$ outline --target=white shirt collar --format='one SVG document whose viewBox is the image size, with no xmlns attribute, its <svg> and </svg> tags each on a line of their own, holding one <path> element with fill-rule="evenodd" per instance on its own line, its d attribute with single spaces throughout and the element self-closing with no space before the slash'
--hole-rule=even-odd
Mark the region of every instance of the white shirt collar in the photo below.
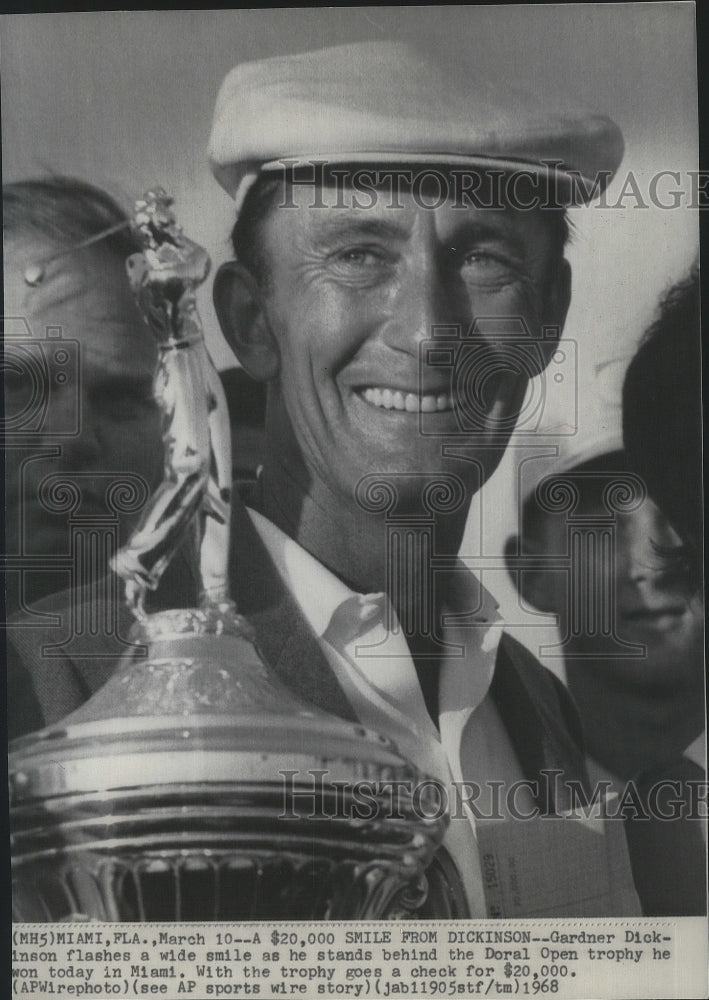
<svg viewBox="0 0 709 1000">
<path fill-rule="evenodd" d="M 384 593 L 360 594 L 352 590 L 305 549 L 257 511 L 246 508 L 282 579 L 295 598 L 318 639 L 324 639 L 340 650 L 352 643 L 361 633 L 382 622 L 385 614 L 395 615 Z M 442 675 L 441 710 L 459 714 L 458 729 L 488 694 L 494 671 L 496 654 L 504 623 L 499 614 L 498 604 L 480 581 L 461 563 L 454 575 L 457 605 L 462 608 L 476 607 L 476 611 L 450 616 L 446 626 L 446 640 L 453 644 Z M 468 656 L 454 654 L 456 645 L 459 649 L 473 645 L 477 648 L 478 669 L 472 669 Z"/>
<path fill-rule="evenodd" d="M 359 595 L 353 591 L 306 550 L 265 517 L 251 508 L 247 508 L 251 520 L 284 582 L 296 599 L 306 619 L 318 638 L 322 638 L 333 620 L 336 611 L 350 599 L 357 597 L 365 601 L 369 597 L 378 604 L 384 595 Z"/>
</svg>

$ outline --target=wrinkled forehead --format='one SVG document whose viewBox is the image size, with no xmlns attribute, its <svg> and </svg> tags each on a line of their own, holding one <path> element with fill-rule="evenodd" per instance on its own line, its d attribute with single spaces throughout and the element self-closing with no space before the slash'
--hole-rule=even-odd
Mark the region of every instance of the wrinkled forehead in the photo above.
<svg viewBox="0 0 709 1000">
<path fill-rule="evenodd" d="M 420 217 L 439 228 L 448 229 L 473 225 L 510 233 L 533 229 L 540 232 L 557 230 L 565 215 L 555 198 L 551 183 L 528 171 L 482 170 L 456 164 L 396 164 L 387 166 L 366 164 L 329 164 L 314 161 L 310 166 L 288 171 L 275 169 L 262 175 L 262 188 L 270 191 L 269 210 L 278 212 L 281 219 L 302 216 L 300 224 L 319 231 L 329 231 L 353 225 L 375 224 L 404 230 Z"/>
</svg>

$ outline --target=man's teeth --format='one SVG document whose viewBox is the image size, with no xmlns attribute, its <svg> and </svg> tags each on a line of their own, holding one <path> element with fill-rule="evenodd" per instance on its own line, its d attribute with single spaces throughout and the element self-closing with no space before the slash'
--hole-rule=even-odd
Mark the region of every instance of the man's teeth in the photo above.
<svg viewBox="0 0 709 1000">
<path fill-rule="evenodd" d="M 451 396 L 445 393 L 421 395 L 383 388 L 366 388 L 362 394 L 364 399 L 373 406 L 410 412 L 424 412 L 428 413 L 453 409 L 453 401 Z"/>
</svg>

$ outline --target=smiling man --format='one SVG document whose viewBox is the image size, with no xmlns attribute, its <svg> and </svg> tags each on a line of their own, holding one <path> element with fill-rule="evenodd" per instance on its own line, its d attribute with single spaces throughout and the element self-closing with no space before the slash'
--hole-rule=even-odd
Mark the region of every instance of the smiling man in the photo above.
<svg viewBox="0 0 709 1000">
<path fill-rule="evenodd" d="M 248 200 L 234 234 L 235 252 L 248 262 L 225 264 L 215 282 L 215 300 L 224 331 L 245 369 L 271 386 L 267 422 L 269 449 L 263 472 L 264 513 L 327 566 L 359 587 L 385 587 L 384 549 L 376 540 L 382 524 L 359 504 L 356 486 L 371 471 L 396 476 L 400 503 L 420 506 L 420 475 L 453 474 L 461 480 L 468 500 L 496 468 L 523 399 L 529 375 L 542 371 L 557 338 L 542 339 L 541 328 L 561 329 L 569 298 L 569 266 L 563 258 L 564 221 L 550 212 L 515 211 L 504 203 L 496 212 L 455 202 L 453 196 L 434 209 L 411 192 L 406 169 L 397 174 L 397 207 L 392 206 L 387 183 L 376 189 L 371 203 L 361 208 L 353 188 L 342 190 L 327 170 L 317 184 L 317 207 L 313 207 L 314 189 L 303 176 L 261 181 L 264 191 L 254 193 L 264 217 L 255 225 Z M 454 381 L 458 366 L 469 363 L 472 350 L 482 373 L 479 402 Z M 446 551 L 457 552 L 469 505 L 464 502 L 445 521 Z M 528 338 L 510 353 L 506 328 L 521 317 Z M 427 364 L 421 350 L 427 346 L 452 360 Z M 338 181 L 349 171 L 356 178 L 355 166 L 338 170 Z M 260 264 L 248 267 L 254 245 Z M 474 425 L 463 434 L 465 417 Z M 352 552 L 352 531 L 359 541 Z"/>
<path fill-rule="evenodd" d="M 255 597 L 249 567 L 259 560 L 277 593 L 283 588 L 292 601 L 284 631 L 309 634 L 307 661 L 277 652 L 276 664 L 284 679 L 321 706 L 390 735 L 417 766 L 449 788 L 465 789 L 475 808 L 461 809 L 449 828 L 440 868 L 454 864 L 459 878 L 448 879 L 448 915 L 493 913 L 483 887 L 476 842 L 496 843 L 487 821 L 499 821 L 528 884 L 515 913 L 598 914 L 634 912 L 633 893 L 611 910 L 597 879 L 589 893 L 572 873 L 594 863 L 569 847 L 571 824 L 553 834 L 521 823 L 510 841 L 513 818 L 561 812 L 571 804 L 564 780 L 550 788 L 551 772 L 583 786 L 585 775 L 574 710 L 550 674 L 505 635 L 495 600 L 457 558 L 472 499 L 497 467 L 522 408 L 529 379 L 545 370 L 563 326 L 570 296 L 565 209 L 608 181 L 620 159 L 623 143 L 615 126 L 600 116 L 555 112 L 478 80 L 457 91 L 442 71 L 402 44 L 368 43 L 238 66 L 227 78 L 218 97 L 209 153 L 216 177 L 237 202 L 237 219 L 232 236 L 235 259 L 222 266 L 214 282 L 214 300 L 224 334 L 247 372 L 267 386 L 266 449 L 259 489 L 237 540 L 233 573 L 238 604 L 257 624 L 267 593 Z M 553 848 L 556 835 L 558 866 L 552 877 L 542 875 L 541 856 Z"/>
<path fill-rule="evenodd" d="M 447 791 L 453 821 L 431 870 L 429 916 L 620 915 L 637 911 L 602 836 L 592 833 L 587 842 L 571 820 L 531 822 L 571 806 L 570 782 L 583 789 L 586 777 L 575 711 L 561 685 L 507 635 L 493 598 L 457 557 L 472 498 L 498 466 L 524 402 L 529 379 L 545 370 L 563 326 L 570 297 L 565 208 L 604 188 L 620 161 L 623 143 L 617 127 L 603 116 L 553 109 L 485 80 L 469 80 L 465 91 L 452 84 L 448 74 L 405 45 L 382 41 L 245 63 L 229 73 L 218 96 L 210 145 L 211 164 L 218 180 L 235 200 L 234 256 L 214 277 L 214 302 L 225 335 L 246 372 L 267 386 L 265 445 L 261 478 L 247 509 L 234 502 L 230 574 L 236 603 L 253 625 L 261 655 L 286 684 L 312 704 L 391 737 L 413 764 Z M 486 894 L 479 857 L 486 845 L 517 865 L 507 910 Z M 104 661 L 100 672 L 64 663 L 62 706 L 81 703 L 112 669 Z M 39 690 L 40 711 L 47 722 L 61 717 L 55 701 Z"/>
</svg>

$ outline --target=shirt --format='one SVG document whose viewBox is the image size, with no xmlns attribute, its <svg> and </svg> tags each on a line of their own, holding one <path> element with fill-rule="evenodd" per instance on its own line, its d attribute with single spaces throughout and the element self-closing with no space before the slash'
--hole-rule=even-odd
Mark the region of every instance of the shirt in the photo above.
<svg viewBox="0 0 709 1000">
<path fill-rule="evenodd" d="M 474 801 L 479 810 L 489 810 L 491 803 L 490 778 L 508 784 L 523 778 L 523 771 L 489 691 L 503 626 L 496 602 L 472 573 L 460 564 L 450 582 L 456 610 L 443 614 L 442 639 L 451 645 L 440 667 L 438 729 L 428 714 L 412 657 L 394 609 L 385 593 L 361 594 L 354 592 L 302 547 L 259 513 L 249 508 L 249 514 L 285 585 L 296 599 L 342 689 L 364 726 L 391 737 L 401 751 L 424 775 L 434 777 L 447 788 L 449 796 L 458 796 L 459 783 L 475 783 L 481 791 Z M 449 810 L 454 814 L 443 842 L 459 868 L 473 918 L 487 916 L 475 834 L 475 817 L 466 807 Z M 534 807 L 529 790 L 526 800 L 518 795 L 515 804 Z"/>
</svg>

